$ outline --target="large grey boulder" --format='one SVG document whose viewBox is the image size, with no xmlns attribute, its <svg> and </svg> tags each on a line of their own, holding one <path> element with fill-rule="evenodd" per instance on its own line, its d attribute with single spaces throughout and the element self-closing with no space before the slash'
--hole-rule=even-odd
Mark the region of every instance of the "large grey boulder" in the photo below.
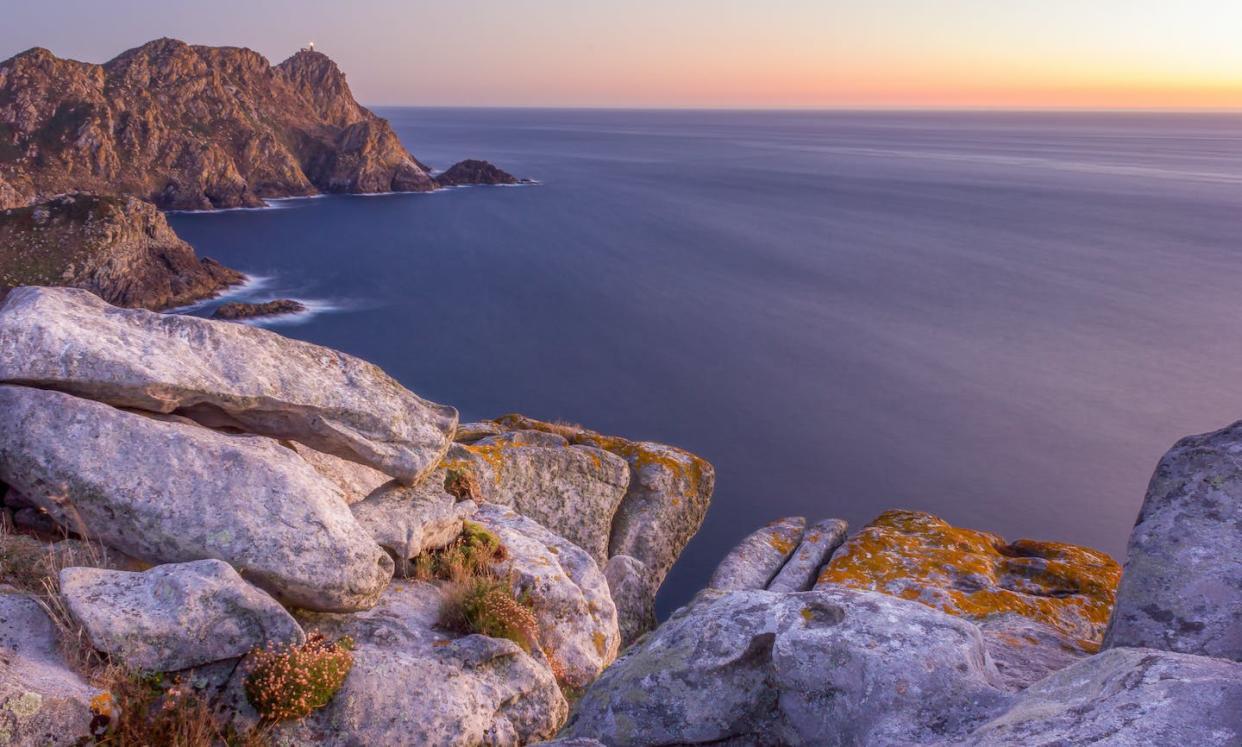
<svg viewBox="0 0 1242 747">
<path fill-rule="evenodd" d="M 820 568 L 827 563 L 833 552 L 844 543 L 849 525 L 842 519 L 825 519 L 807 528 L 798 546 L 767 586 L 767 590 L 781 592 L 795 592 L 810 590 L 817 579 Z"/>
<path fill-rule="evenodd" d="M 1104 648 L 1123 646 L 1142 647 L 1242 660 L 1242 422 L 1219 431 L 1182 439 L 1159 461 L 1128 545 L 1128 555 L 1109 627 L 1104 638 Z"/>
<path fill-rule="evenodd" d="M 245 582 L 228 564 L 218 560 L 205 560 L 163 565 L 139 573 L 80 567 L 63 569 L 59 574 L 61 593 L 71 615 L 83 627 L 93 647 L 138 671 L 174 671 L 241 656 L 268 643 L 301 643 L 305 638 L 303 631 L 288 612 L 270 596 Z"/>
<path fill-rule="evenodd" d="M 923 744 L 966 734 L 1007 702 L 976 626 L 915 603 L 871 592 L 839 588 L 787 594 L 758 591 L 706 591 L 624 654 L 592 686 L 575 707 L 561 737 L 595 738 L 611 746 L 716 743 L 744 745 L 792 745 Z"/>
<path fill-rule="evenodd" d="M 376 747 L 380 745 L 460 746 L 487 745 L 519 745 L 553 736 L 565 717 L 567 705 L 546 663 L 537 661 L 511 641 L 475 635 L 461 637 L 435 627 L 442 596 L 433 584 L 396 579 L 375 608 L 359 614 L 302 614 L 304 626 L 317 629 L 332 639 L 348 635 L 354 640 L 354 663 L 344 685 L 326 707 L 301 720 L 277 724 L 272 733 L 274 744 L 314 744 L 332 747 Z M 256 723 L 256 715 L 246 702 L 242 685 L 247 667 L 244 661 L 227 691 L 224 702 L 237 711 L 240 725 Z"/>
<path fill-rule="evenodd" d="M 1194 745 L 1198 747 L 1228 747 L 1242 744 L 1242 664 L 1231 661 L 1146 649 L 1118 648 L 1082 660 L 1042 680 L 1018 694 L 1012 706 L 958 743 L 995 747 L 1018 745 Z"/>
<path fill-rule="evenodd" d="M 179 412 L 212 426 L 230 426 L 258 434 L 299 441 L 315 449 L 365 464 L 407 482 L 413 482 L 436 464 L 449 445 L 458 418 L 454 408 L 427 402 L 404 388 L 376 366 L 340 352 L 290 339 L 257 327 L 113 307 L 83 289 L 25 287 L 13 290 L 0 306 L 0 381 L 54 389 L 115 405 L 164 413 Z"/>
<path fill-rule="evenodd" d="M 396 576 L 407 577 L 412 570 L 412 561 L 425 551 L 441 548 L 449 544 L 461 534 L 464 520 L 473 515 L 478 506 L 471 500 L 457 502 L 437 485 L 426 480 L 415 486 L 405 486 L 394 480 L 382 486 L 365 499 L 351 506 L 351 510 L 358 521 L 396 562 Z"/>
<path fill-rule="evenodd" d="M 453 445 L 444 463 L 446 469 L 465 470 L 473 476 L 481 495 L 475 497 L 493 503 L 508 505 L 587 550 L 600 566 L 606 563 L 613 518 L 628 486 L 629 470 L 624 460 L 608 452 L 591 447 L 570 445 L 561 436 L 535 431 L 520 431 L 486 438 L 469 445 Z"/>
<path fill-rule="evenodd" d="M 91 735 L 91 700 L 102 693 L 68 667 L 59 652 L 56 628 L 34 597 L 0 588 L 0 744 L 16 747 L 41 747 L 87 743 Z"/>
<path fill-rule="evenodd" d="M 495 533 L 506 550 L 506 558 L 497 568 L 498 575 L 509 580 L 518 596 L 531 604 L 538 627 L 541 647 L 548 659 L 554 661 L 564 683 L 576 687 L 588 685 L 615 659 L 621 640 L 616 609 L 605 577 L 591 557 L 581 548 L 530 519 L 502 506 L 484 504 L 472 519 Z"/>
<path fill-rule="evenodd" d="M 200 426 L 160 420 L 53 391 L 0 385 L 0 478 L 37 503 L 57 521 L 134 558 L 156 564 L 216 558 L 228 562 L 246 578 L 288 604 L 319 610 L 356 610 L 372 605 L 393 573 L 393 562 L 352 516 L 338 489 L 290 450 L 265 437 L 225 435 Z"/>
<path fill-rule="evenodd" d="M 709 581 L 708 588 L 725 591 L 766 589 L 802 540 L 806 523 L 805 517 L 789 517 L 776 520 L 748 535 L 722 559 Z"/>
</svg>

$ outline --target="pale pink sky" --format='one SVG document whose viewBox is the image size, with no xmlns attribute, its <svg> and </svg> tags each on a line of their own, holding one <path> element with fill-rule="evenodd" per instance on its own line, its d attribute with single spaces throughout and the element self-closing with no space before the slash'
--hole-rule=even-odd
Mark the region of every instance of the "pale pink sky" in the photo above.
<svg viewBox="0 0 1242 747">
<path fill-rule="evenodd" d="M 366 103 L 439 105 L 819 107 L 844 106 L 1174 107 L 1240 108 L 1242 99 L 1242 0 L 632 0 L 626 3 L 597 0 L 335 0 L 229 0 L 181 5 L 161 0 L 63 0 L 53 5 L 23 2 L 7 9 L 0 33 L 0 59 L 32 46 L 45 46 L 64 56 L 99 62 L 153 37 L 172 36 L 196 43 L 250 46 L 277 62 L 311 39 L 343 66 L 358 97 Z"/>
</svg>

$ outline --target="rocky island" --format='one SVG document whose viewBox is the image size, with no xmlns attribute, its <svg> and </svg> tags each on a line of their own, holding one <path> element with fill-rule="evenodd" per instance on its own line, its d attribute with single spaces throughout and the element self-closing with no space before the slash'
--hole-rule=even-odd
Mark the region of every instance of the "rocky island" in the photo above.
<svg viewBox="0 0 1242 747">
<path fill-rule="evenodd" d="M 50 202 L 67 193 L 90 193 L 81 199 L 138 198 L 161 209 L 196 210 L 264 206 L 264 198 L 343 193 L 421 192 L 465 184 L 511 184 L 520 180 L 483 161 L 463 161 L 436 177 L 403 146 L 389 124 L 354 100 L 344 74 L 326 54 L 304 49 L 276 66 L 247 48 L 193 46 L 174 39 L 159 39 L 125 52 L 101 65 L 59 58 L 46 49 L 34 48 L 0 63 L 0 208 L 58 208 Z M 57 232 L 70 246 L 89 245 L 93 268 L 108 266 L 104 274 L 136 270 L 127 292 L 114 292 L 108 287 L 124 280 L 86 278 L 95 270 L 69 263 L 68 252 L 80 257 L 83 250 L 47 251 L 31 264 L 26 261 L 41 243 L 33 235 L 16 270 L 8 250 L 0 248 L 0 288 L 25 283 L 61 284 L 101 291 L 108 300 L 155 310 L 210 297 L 241 276 L 214 263 L 200 262 L 165 223 L 128 201 L 125 210 L 106 208 L 112 230 L 100 232 L 88 221 L 60 221 Z M 11 239 L 32 222 L 6 213 L 0 227 Z M 153 239 L 142 251 L 130 237 L 145 233 Z M 66 236 L 79 225 L 92 235 Z M 29 264 L 39 277 L 21 275 Z M 117 228 L 124 219 L 134 224 L 126 229 Z"/>
<path fill-rule="evenodd" d="M 1242 737 L 1242 480 L 1234 467 L 1242 426 L 1183 440 L 1160 461 L 1133 533 L 1126 568 L 1093 549 L 955 527 L 927 513 L 890 509 L 856 532 L 838 519 L 782 518 L 756 530 L 723 559 L 704 590 L 662 624 L 653 617 L 654 594 L 709 510 L 716 475 L 710 463 L 681 449 L 518 415 L 462 424 L 454 408 L 423 400 L 365 361 L 251 326 L 113 307 L 85 290 L 20 287 L 0 301 L 0 473 L 4 532 L 0 536 L 0 734 L 7 745 L 63 745 L 88 743 L 402 745 L 819 745 L 1238 744 Z"/>
<path fill-rule="evenodd" d="M 290 299 L 278 299 L 272 301 L 257 303 L 232 302 L 223 304 L 213 312 L 212 317 L 217 319 L 236 320 L 260 318 L 301 313 L 308 309 L 302 302 Z"/>
</svg>

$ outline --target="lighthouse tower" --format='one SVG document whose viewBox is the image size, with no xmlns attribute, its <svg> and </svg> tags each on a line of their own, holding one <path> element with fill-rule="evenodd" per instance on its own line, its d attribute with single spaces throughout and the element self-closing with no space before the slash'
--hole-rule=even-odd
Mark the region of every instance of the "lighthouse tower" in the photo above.
<svg viewBox="0 0 1242 747">
<path fill-rule="evenodd" d="M 313 41 L 309 41 L 306 47 L 302 48 L 302 52 L 303 51 L 315 52 L 315 44 Z"/>
</svg>

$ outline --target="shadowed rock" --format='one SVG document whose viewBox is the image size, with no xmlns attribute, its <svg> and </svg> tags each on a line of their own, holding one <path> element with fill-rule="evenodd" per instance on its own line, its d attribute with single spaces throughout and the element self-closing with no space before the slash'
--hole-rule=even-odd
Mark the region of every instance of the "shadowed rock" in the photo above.
<svg viewBox="0 0 1242 747">
<path fill-rule="evenodd" d="M 817 579 L 820 568 L 828 561 L 832 554 L 845 540 L 848 526 L 845 521 L 838 519 L 827 519 L 817 523 L 806 530 L 798 546 L 775 577 L 768 583 L 767 590 L 779 592 L 793 592 L 809 590 Z"/>
<path fill-rule="evenodd" d="M 457 419 L 455 409 L 422 400 L 372 364 L 334 350 L 289 339 L 256 327 L 112 307 L 88 292 L 73 289 L 21 288 L 11 291 L 0 307 L 0 381 L 58 390 L 121 407 L 184 415 L 214 427 L 225 427 L 299 441 L 315 449 L 365 464 L 410 483 L 433 467 L 448 446 Z"/>
<path fill-rule="evenodd" d="M 60 590 L 71 614 L 84 628 L 92 646 L 137 671 L 168 672 L 242 656 L 254 648 L 270 643 L 301 643 L 306 636 L 286 610 L 271 597 L 246 583 L 228 564 L 218 560 L 203 560 L 186 563 L 161 565 L 141 573 L 85 568 L 66 568 L 60 572 Z"/>
<path fill-rule="evenodd" d="M 101 693 L 68 667 L 59 652 L 59 643 L 55 627 L 34 597 L 0 589 L 0 743 L 17 747 L 44 747 L 80 744 L 90 742 L 91 700 Z"/>
<path fill-rule="evenodd" d="M 510 185 L 522 183 L 526 180 L 521 180 L 495 166 L 489 162 L 481 160 L 467 159 L 455 164 L 441 173 L 433 177 L 437 185 L 443 187 L 474 185 Z"/>
<path fill-rule="evenodd" d="M 1105 647 L 1134 646 L 1242 660 L 1242 468 L 1237 457 L 1242 450 L 1242 422 L 1219 431 L 1180 440 L 1160 461 L 1151 480 L 1142 509 L 1129 540 L 1127 559 L 1110 625 L 1104 641 Z"/>
<path fill-rule="evenodd" d="M 288 299 L 279 299 L 262 303 L 252 303 L 232 302 L 223 304 L 213 312 L 212 318 L 227 320 L 240 320 L 294 314 L 306 311 L 307 307 L 299 301 Z"/>
<path fill-rule="evenodd" d="M 53 391 L 0 385 L 0 478 L 48 511 L 54 520 L 135 558 L 156 564 L 216 558 L 232 564 L 244 577 L 289 604 L 315 609 L 354 610 L 372 605 L 393 573 L 392 561 L 353 518 L 339 491 L 290 450 L 265 437 L 225 435 L 194 424 L 168 422 Z"/>
<path fill-rule="evenodd" d="M 717 567 L 708 583 L 708 588 L 725 591 L 744 590 L 764 590 L 776 575 L 802 540 L 806 521 L 804 517 L 790 517 L 774 521 L 749 535 L 730 551 Z"/>
</svg>

